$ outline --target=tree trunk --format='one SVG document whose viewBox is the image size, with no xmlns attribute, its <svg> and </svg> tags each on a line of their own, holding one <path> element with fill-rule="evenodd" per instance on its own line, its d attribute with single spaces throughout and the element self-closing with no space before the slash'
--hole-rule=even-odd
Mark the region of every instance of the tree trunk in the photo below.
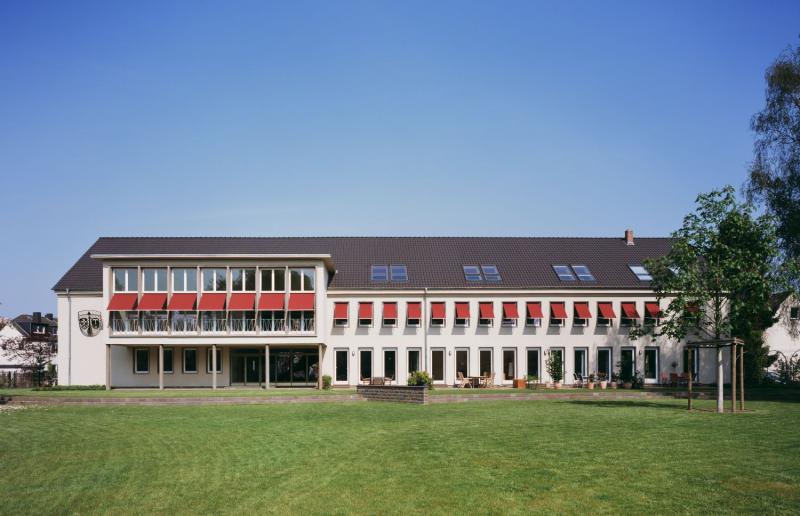
<svg viewBox="0 0 800 516">
<path fill-rule="evenodd" d="M 724 378 L 723 357 L 722 348 L 718 346 L 717 349 L 717 413 L 724 413 L 723 394 L 723 382 Z"/>
</svg>

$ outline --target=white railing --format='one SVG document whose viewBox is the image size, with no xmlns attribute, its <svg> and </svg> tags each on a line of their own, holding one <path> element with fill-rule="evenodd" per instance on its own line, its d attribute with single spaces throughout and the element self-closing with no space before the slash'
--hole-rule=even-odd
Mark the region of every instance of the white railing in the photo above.
<svg viewBox="0 0 800 516">
<path fill-rule="evenodd" d="M 112 329 L 114 333 L 138 333 L 139 329 L 139 323 L 138 319 L 123 320 L 119 319 L 112 319 Z"/>
<path fill-rule="evenodd" d="M 186 333 L 197 332 L 198 328 L 197 319 L 195 316 L 194 318 L 178 319 L 172 319 L 172 332 L 179 333 Z"/>
<path fill-rule="evenodd" d="M 300 319 L 291 319 L 291 332 L 314 332 L 314 318 L 304 318 Z"/>
<path fill-rule="evenodd" d="M 227 321 L 224 319 L 203 319 L 202 324 L 202 330 L 205 332 L 223 332 L 227 331 Z"/>
<path fill-rule="evenodd" d="M 168 323 L 167 319 L 150 319 L 146 318 L 142 320 L 142 328 L 144 333 L 150 333 L 167 332 L 168 328 Z"/>
<path fill-rule="evenodd" d="M 256 328 L 255 327 L 255 319 L 231 319 L 231 332 L 254 332 Z"/>
<path fill-rule="evenodd" d="M 260 319 L 260 330 L 263 332 L 281 332 L 285 331 L 285 319 Z"/>
</svg>

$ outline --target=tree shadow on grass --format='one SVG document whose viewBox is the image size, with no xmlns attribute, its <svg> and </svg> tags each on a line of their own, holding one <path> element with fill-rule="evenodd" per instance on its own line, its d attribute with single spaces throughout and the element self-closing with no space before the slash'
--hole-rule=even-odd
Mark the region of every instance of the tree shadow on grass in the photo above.
<svg viewBox="0 0 800 516">
<path fill-rule="evenodd" d="M 662 403 L 644 400 L 565 400 L 560 403 L 576 404 L 577 405 L 610 408 L 652 408 L 667 409 L 675 411 L 686 410 L 685 403 L 684 405 L 672 403 Z"/>
</svg>

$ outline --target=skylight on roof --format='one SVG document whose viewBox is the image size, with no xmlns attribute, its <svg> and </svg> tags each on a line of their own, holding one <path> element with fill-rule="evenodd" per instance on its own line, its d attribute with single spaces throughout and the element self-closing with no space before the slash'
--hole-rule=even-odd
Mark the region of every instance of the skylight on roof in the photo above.
<svg viewBox="0 0 800 516">
<path fill-rule="evenodd" d="M 383 282 L 388 281 L 388 267 L 385 265 L 372 265 L 371 270 L 371 281 L 378 281 Z"/>
<path fill-rule="evenodd" d="M 569 266 L 563 265 L 553 265 L 553 269 L 558 276 L 561 281 L 575 281 L 576 278 Z"/>
<path fill-rule="evenodd" d="M 408 281 L 408 276 L 407 269 L 406 265 L 398 264 L 394 264 L 390 266 L 390 277 L 392 282 L 404 282 Z"/>
<path fill-rule="evenodd" d="M 480 268 L 475 265 L 464 265 L 463 268 L 466 281 L 482 281 L 482 277 Z"/>
<path fill-rule="evenodd" d="M 640 281 L 652 281 L 652 276 L 643 266 L 639 265 L 629 265 L 630 270 L 635 274 Z"/>
<path fill-rule="evenodd" d="M 501 282 L 501 277 L 499 271 L 496 265 L 481 265 L 481 269 L 485 280 L 491 282 Z"/>
<path fill-rule="evenodd" d="M 573 271 L 580 281 L 595 281 L 595 278 L 589 270 L 587 266 L 583 265 L 572 265 Z"/>
</svg>

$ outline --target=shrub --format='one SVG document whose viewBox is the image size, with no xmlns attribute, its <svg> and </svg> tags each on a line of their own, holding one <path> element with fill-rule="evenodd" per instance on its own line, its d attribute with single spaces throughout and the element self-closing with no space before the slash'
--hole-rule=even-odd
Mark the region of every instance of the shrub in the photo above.
<svg viewBox="0 0 800 516">
<path fill-rule="evenodd" d="M 563 361 L 560 353 L 548 351 L 546 361 L 545 363 L 547 371 L 553 382 L 560 382 L 563 378 Z"/>
<path fill-rule="evenodd" d="M 408 380 L 408 386 L 428 386 L 428 388 L 432 388 L 433 384 L 432 380 L 430 376 L 427 372 L 423 371 L 415 371 L 409 375 Z"/>
<path fill-rule="evenodd" d="M 329 375 L 323 375 L 322 380 L 322 385 L 324 390 L 330 390 L 332 385 L 332 377 Z"/>
</svg>

